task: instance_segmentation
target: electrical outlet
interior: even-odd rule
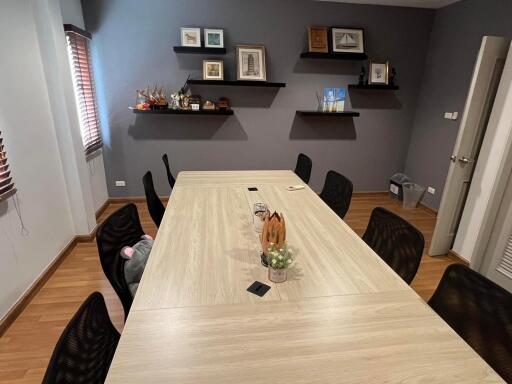
[[[126,182],[124,181],[116,181],[115,183],[116,187],[124,187],[126,186]]]
[[[435,194],[435,188],[431,187],[428,187],[427,192],[433,195]]]

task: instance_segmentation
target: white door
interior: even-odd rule
[[[468,96],[462,117],[460,126],[452,157],[446,161],[451,161],[434,232],[429,252],[432,256],[446,254],[452,247],[466,200],[476,162],[495,99],[501,76],[509,48],[510,38],[484,36],[478,56]]]
[[[479,272],[506,289],[512,293],[512,177],[509,178],[502,202],[501,202],[496,220],[493,226],[487,250],[485,251],[481,266],[478,268]]]

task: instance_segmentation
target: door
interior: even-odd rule
[[[495,222],[493,226],[489,242],[483,258],[482,264],[478,269],[478,271],[509,291],[512,292],[512,177],[509,177],[502,202],[501,202]]]
[[[446,254],[452,247],[470,186],[471,180],[478,155],[493,106],[507,54],[509,49],[510,39],[506,38],[484,36],[475,66],[472,79],[452,157],[446,161],[451,161],[434,232],[429,251],[430,256]]]

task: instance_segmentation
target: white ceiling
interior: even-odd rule
[[[383,5],[394,6],[415,7],[422,8],[430,8],[437,9],[456,2],[461,0],[317,0],[320,1],[343,2],[346,3],[369,4]]]

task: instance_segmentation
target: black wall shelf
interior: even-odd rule
[[[312,59],[326,59],[347,60],[365,60],[369,57],[364,53],[327,53],[309,52],[305,52],[300,55],[301,58]]]
[[[160,114],[183,115],[208,115],[225,116],[229,116],[234,114],[233,110],[229,109],[230,110],[201,110],[197,111],[189,110],[175,110],[171,109],[153,110],[144,110],[132,109],[133,113],[140,114]]]
[[[348,85],[349,90],[350,89],[367,90],[399,90],[399,86],[395,85],[377,84],[369,84],[365,85],[355,84],[352,84]]]
[[[186,82],[190,85],[204,85],[227,86],[242,86],[263,87],[267,87],[282,88],[286,86],[286,83],[275,82],[253,81],[246,81],[240,80],[236,81],[232,80],[191,80],[191,79]]]
[[[314,110],[298,110],[297,109],[296,114],[302,116],[323,116],[328,117],[326,116],[333,117],[359,117],[361,113],[352,111],[334,112],[326,112]]]
[[[173,49],[175,53],[197,54],[215,54],[222,55],[226,54],[226,48],[218,48],[198,47],[174,46]]]

